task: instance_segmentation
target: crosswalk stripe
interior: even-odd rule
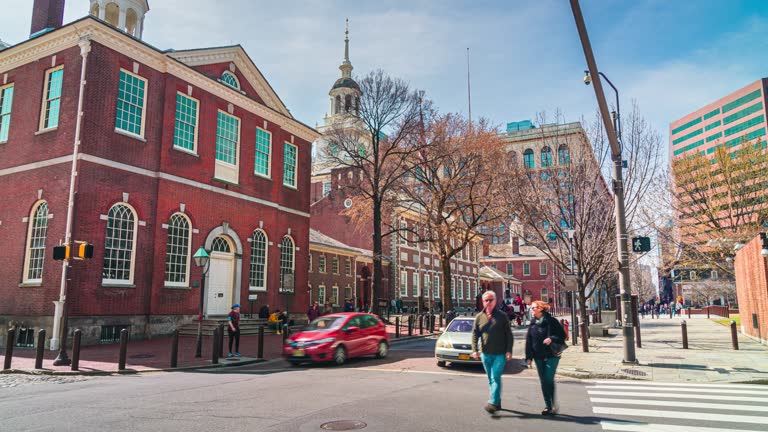
[[[602,407],[593,407],[593,413],[598,414],[623,415],[644,417],[684,419],[708,421],[721,422],[749,423],[766,424],[766,417],[760,416],[736,415],[717,413],[689,412],[675,411],[652,410],[628,408]]]
[[[681,426],[677,425],[636,423],[615,421],[602,421],[601,425],[604,431],[639,432],[689,432],[692,430],[690,426],[686,425]],[[694,431],[701,432],[762,432],[757,430],[735,429],[700,427],[696,427]]]
[[[719,388],[749,389],[762,390],[768,392],[768,388],[766,386],[758,384],[734,384],[730,383],[722,384],[685,383],[675,383],[674,386],[687,387]],[[612,385],[633,385],[653,387],[655,386],[664,387],[670,386],[670,383],[664,382],[651,382],[635,380],[596,380],[587,382],[593,384]]]
[[[684,392],[730,394],[747,394],[768,396],[768,391],[760,391],[748,389],[740,389],[742,390],[730,389],[701,388],[669,387],[655,387],[651,390],[657,391]],[[617,385],[615,386],[599,386],[587,387],[587,389],[598,389],[605,390],[609,389],[622,390],[632,390],[641,391],[650,389],[644,387],[627,385]]]
[[[768,403],[768,397],[764,398],[749,396],[739,396],[719,395],[715,394],[711,395],[684,394],[670,393],[644,392],[623,392],[596,390],[588,390],[588,394],[593,395],[621,396],[642,397],[661,397],[675,399],[690,399],[709,400],[728,401],[759,402]]]
[[[638,405],[651,406],[658,406],[674,408],[696,408],[718,410],[746,411],[759,412],[768,412],[768,406],[762,405],[740,405],[730,404],[708,403],[680,401],[656,400],[634,399],[591,398],[590,399],[593,403],[606,404]],[[765,421],[768,422],[768,417]]]

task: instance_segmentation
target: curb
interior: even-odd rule
[[[268,361],[267,359],[261,358],[228,363],[224,363],[181,367],[174,368],[152,369],[141,370],[131,369],[126,369],[122,371],[63,371],[38,369],[16,369],[0,370],[0,375],[5,374],[45,375],[54,376],[109,376],[132,375],[149,373],[187,371],[192,370],[211,369],[249,365]]]
[[[407,336],[398,338],[391,338],[389,341],[390,345],[397,344],[399,343],[413,340],[426,338],[430,336],[438,336],[441,334],[437,332],[436,333],[432,333],[428,334],[420,335]]]

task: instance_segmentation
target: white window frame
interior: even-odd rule
[[[131,254],[128,279],[114,279],[104,278],[103,272],[107,257],[106,251],[107,249],[105,244],[104,253],[104,259],[105,261],[102,266],[102,285],[133,285],[135,278],[135,266],[136,256],[137,238],[139,223],[137,212],[133,206],[125,202],[117,202],[111,206],[107,214],[115,207],[119,205],[124,206],[130,211],[133,217],[133,233]],[[109,226],[109,217],[107,215],[107,225],[105,231]],[[105,233],[105,243],[107,238]]]
[[[188,287],[190,278],[190,259],[192,247],[192,224],[190,219],[186,214],[179,212],[170,215],[168,226],[168,233],[167,237],[165,262],[166,268],[164,276],[164,286],[173,287]],[[169,240],[170,241],[172,222],[177,215],[186,221],[188,229],[188,235],[186,240],[187,251],[185,259],[185,270],[184,281],[180,282],[176,282],[168,281],[168,253],[167,248]]]
[[[298,146],[294,144],[288,142],[284,142],[283,163],[283,178],[282,185],[294,189],[298,189],[298,175],[299,155]],[[293,184],[286,183],[286,162],[285,158],[286,154],[286,146],[294,147],[295,153],[295,159],[293,169]]]
[[[295,284],[295,268],[296,260],[295,262],[296,245],[295,240],[289,235],[285,235],[281,238],[280,245],[280,276],[278,289],[279,293],[282,288],[283,276],[283,270],[285,269],[290,270],[294,277],[294,286]],[[289,241],[291,245],[291,249],[290,262],[291,265],[290,268],[284,267],[284,263],[285,259],[283,251],[283,244],[285,240]],[[294,290],[295,292],[295,285]]]
[[[543,262],[543,261],[539,263],[540,271],[540,275],[542,276],[546,276],[548,271],[546,262]]]
[[[320,305],[325,305],[326,301],[326,287],[323,283],[318,286],[318,294],[317,298]]]
[[[10,137],[9,131],[10,131],[12,115],[13,104],[13,100],[15,97],[15,93],[14,82],[4,86],[0,86],[0,105],[3,102],[4,96],[9,89],[12,91],[11,101],[10,103],[9,110],[5,115],[1,114],[2,110],[1,105],[0,106],[0,134],[2,131],[2,121],[4,117],[8,117],[8,126],[7,130],[8,136],[6,139],[0,139],[0,143],[6,143]]]
[[[50,214],[50,208],[46,200],[39,200],[32,207],[28,221],[26,241],[25,256],[23,271],[23,283],[28,283],[33,284],[42,282],[42,274],[44,269],[45,255],[46,250],[45,243],[47,239],[48,217]],[[36,215],[40,208],[44,203],[46,206],[45,227],[43,228],[44,232],[42,238],[42,248],[37,248],[42,250],[40,270],[40,278],[29,278],[32,250],[32,236],[35,231],[35,223],[38,219]]]
[[[455,277],[452,277],[451,280],[451,295],[452,299],[457,299],[456,292],[456,281]]]
[[[325,274],[327,270],[326,265],[326,258],[324,254],[319,254],[318,259],[318,272],[322,274]]]
[[[142,102],[141,131],[138,135],[130,131],[120,128],[115,124],[115,131],[130,136],[139,138],[143,140],[145,136],[147,106],[148,92],[148,79],[133,73],[125,69],[121,68],[120,71],[136,78],[144,82],[144,93]],[[117,118],[117,103],[116,105],[115,118]],[[118,88],[120,79],[118,73]],[[119,95],[117,99],[119,101]],[[118,92],[119,94],[119,87]]]
[[[435,288],[434,292],[435,290],[434,298],[440,298],[440,293],[441,289],[440,282],[440,276],[439,274],[435,274],[433,283],[434,283]]]
[[[235,74],[229,71],[224,71],[219,79],[222,83],[223,84],[230,88],[232,88],[240,92],[242,91],[239,79]],[[224,81],[224,79],[223,79],[225,75],[231,76],[235,81],[236,83],[236,87],[231,86],[231,85]]]
[[[323,182],[322,183],[322,195],[323,197],[329,195],[331,191],[332,187],[332,183],[329,181],[325,181]]]
[[[251,256],[249,262],[249,290],[252,291],[266,292],[268,285],[268,262],[269,238],[265,230],[260,228],[253,231],[251,235],[251,245],[250,252]],[[251,285],[251,279],[250,274],[253,270],[254,262],[254,256],[255,238],[256,233],[262,234],[264,238],[264,257],[263,268],[264,266],[263,275],[263,286]],[[311,268],[311,259],[310,261],[310,270]]]
[[[272,145],[272,133],[264,128],[256,127],[255,143],[254,150],[254,175],[265,178],[271,179]],[[267,173],[265,174],[258,172],[256,168],[256,155],[259,154],[258,147],[258,136],[260,130],[268,135],[268,152],[266,156],[267,158]]]
[[[214,176],[216,179],[235,184],[239,184],[239,171],[241,134],[242,122],[240,118],[219,109],[217,112],[216,128],[218,129],[218,114],[222,114],[227,117],[234,118],[237,122],[237,139],[235,151],[235,163],[231,164],[227,162],[219,160],[215,155],[216,149],[216,144],[214,140],[214,153],[215,171]],[[215,135],[218,139],[218,130]]]
[[[400,297],[407,297],[408,292],[408,288],[407,286],[408,282],[408,278],[407,271],[401,269],[400,274]]]
[[[313,265],[313,261],[312,254],[311,251],[308,255],[308,272],[312,272]]]
[[[423,283],[426,298],[432,298],[431,295],[431,283],[430,276],[427,272],[424,276],[424,285]]]
[[[531,275],[530,270],[530,263],[526,262],[524,262],[523,265],[523,276],[529,276]]]
[[[421,296],[419,279],[420,275],[418,272],[413,272],[413,279],[412,283],[413,289],[413,297],[417,297]]]
[[[183,98],[190,99],[196,103],[194,132],[193,141],[193,149],[189,149],[182,147],[176,145],[175,136],[176,138],[176,123],[177,121],[176,116],[178,112],[178,99],[176,102],[176,107],[174,113],[174,132],[172,148],[176,150],[193,155],[198,156],[198,136],[200,113],[200,102],[199,100],[181,92],[177,92],[177,96],[181,96]]]
[[[351,259],[347,258],[345,260],[345,275],[348,276],[352,276],[351,263]]]
[[[464,299],[464,283],[463,279],[459,279],[458,282],[458,290],[459,296],[458,298],[462,300]]]
[[[509,275],[513,275],[514,273],[514,264],[512,263],[507,263],[506,266],[507,274]]]
[[[543,288],[540,290],[540,294],[541,300],[546,302],[548,299],[548,290],[547,288]]]
[[[338,306],[340,305],[339,300],[339,289],[338,285],[334,284],[332,287],[332,301],[333,299],[332,305],[334,306]]]
[[[42,93],[41,113],[40,117],[39,128],[39,132],[57,129],[59,123],[61,111],[61,104],[63,93],[63,71],[62,74],[62,82],[59,97],[51,99],[49,97],[49,91],[50,79],[54,72],[65,69],[63,65],[59,65],[50,69],[46,70],[45,75],[44,85]],[[48,110],[49,103],[56,99],[59,99],[59,111],[56,120],[56,126],[46,127],[46,114]]]
[[[345,299],[348,299],[353,300],[354,294],[353,295],[353,290],[349,283],[344,287]]]
[[[332,273],[336,275],[339,275],[340,267],[339,263],[339,259],[338,255],[335,255],[332,260]]]
[[[408,246],[407,231],[402,231],[398,233],[399,240],[399,244],[402,245]],[[408,224],[406,221],[401,220],[399,225],[401,230],[407,230]]]

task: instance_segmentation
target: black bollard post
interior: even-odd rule
[[[419,334],[422,335],[424,334],[424,320],[425,316],[421,315],[420,317],[419,315]]]
[[[639,323],[634,327],[635,333],[636,347],[638,348],[642,348],[641,340],[641,336]]]
[[[395,338],[399,338],[400,336],[400,316],[396,316],[395,319]]]
[[[687,328],[687,324],[685,320],[682,320],[681,323],[682,337],[683,349],[688,349],[688,341]]]
[[[260,325],[258,329],[258,345],[257,358],[261,359],[263,358],[264,336],[264,325]]]
[[[710,319],[710,308],[708,304],[706,308],[707,310],[707,319]]]
[[[290,329],[287,323],[283,327],[283,333],[282,331],[283,337],[283,342],[284,342],[288,339],[290,330]]]
[[[35,362],[35,369],[42,369],[43,365],[43,359],[45,346],[45,342],[46,330],[41,328],[38,333],[37,347]]]
[[[408,335],[409,337],[413,335],[413,328],[412,315],[409,315],[408,318]]]
[[[6,343],[6,347],[4,361],[4,365],[3,369],[7,370],[11,368],[13,352],[13,350],[15,343],[15,328],[9,328]]]
[[[122,329],[120,333],[120,346],[119,357],[118,370],[123,371],[126,366],[126,361],[128,338],[128,329]]]
[[[737,333],[736,322],[732,320],[730,323],[731,336],[732,340],[732,345],[734,350],[739,350],[738,338]]]
[[[173,333],[172,342],[171,356],[170,365],[171,368],[176,368],[178,365],[178,352],[179,336],[179,332],[177,328]]]
[[[443,326],[443,316],[441,312],[439,315],[439,327],[442,328]]]
[[[71,365],[71,371],[79,371],[79,360],[81,344],[82,332],[80,329],[76,329],[73,334],[73,339],[74,339],[73,343]]]
[[[581,325],[582,348],[583,353],[584,352],[589,352],[588,343],[588,323],[584,321]]]
[[[213,332],[212,341],[212,364],[218,364],[219,362],[219,329],[215,328]]]
[[[687,310],[687,314],[689,319],[691,318],[691,307],[689,307],[685,310]]]
[[[224,336],[225,332],[224,330],[226,326],[225,324],[220,324],[219,327],[219,335],[218,354],[219,358],[223,358],[224,357],[223,353],[224,349]]]
[[[575,316],[572,328],[572,345],[574,345],[575,346],[578,342],[579,320],[578,316]]]

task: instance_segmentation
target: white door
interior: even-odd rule
[[[212,252],[210,259],[210,267],[209,274],[207,315],[226,315],[229,313],[232,303],[234,268],[234,255],[230,254],[216,252]]]

